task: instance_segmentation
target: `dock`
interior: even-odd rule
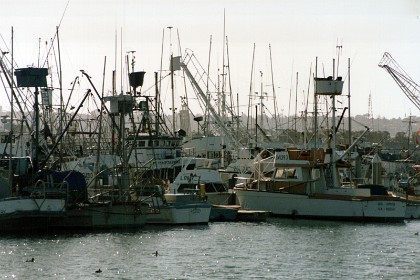
[[[271,213],[270,211],[252,210],[244,210],[240,209],[239,211],[238,209],[237,220],[237,221],[254,222],[264,222],[269,217]]]
[[[210,217],[210,221],[221,221],[223,222],[228,221],[232,221],[232,222],[236,221],[253,222],[264,222],[271,215],[271,211],[253,210],[249,210],[241,209],[239,205],[213,205]]]

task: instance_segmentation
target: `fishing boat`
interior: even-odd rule
[[[136,228],[143,227],[146,221],[148,205],[140,200],[132,200],[129,193],[130,175],[130,166],[128,163],[128,149],[126,143],[126,138],[125,119],[128,114],[132,113],[135,102],[135,98],[131,95],[126,95],[122,94],[117,96],[110,96],[107,100],[111,102],[111,113],[114,117],[118,116],[120,120],[120,133],[117,140],[121,143],[121,153],[118,164],[114,164],[111,168],[100,171],[97,167],[99,162],[99,147],[96,159],[96,168],[93,170],[95,175],[89,184],[84,181],[84,187],[87,193],[88,186],[93,194],[80,200],[76,199],[67,205],[67,216],[65,220],[55,224],[55,229],[104,229],[127,228]],[[132,72],[130,75],[130,83],[135,89],[143,84],[143,80],[144,72]],[[91,81],[90,76],[83,72],[95,91],[97,91]],[[133,75],[136,79],[132,79]]]
[[[177,194],[183,195],[190,193],[194,190],[199,190],[203,187],[203,194],[208,202],[212,204],[233,204],[228,202],[230,202],[234,196],[232,191],[223,182],[218,171],[215,166],[217,165],[216,160],[204,158],[183,158],[183,167],[173,182],[169,184],[166,196],[166,198],[169,202],[177,196],[173,196]]]
[[[329,141],[327,148],[289,148],[276,151],[274,155],[254,161],[254,173],[253,180],[248,183],[238,184],[235,188],[236,195],[242,209],[271,211],[272,215],[297,218],[355,221],[366,221],[399,222],[405,220],[406,208],[406,202],[400,198],[388,193],[383,186],[375,185],[358,185],[351,183],[343,184],[340,179],[341,170],[351,167],[344,159],[355,144],[350,145],[348,149],[339,156],[336,151],[335,136],[335,96],[341,94],[343,83],[340,76],[336,79],[329,78],[315,78],[315,96],[320,95],[330,96],[332,100],[333,124],[331,135],[332,145]]]
[[[65,206],[68,193],[68,184],[51,184],[43,180],[39,176],[38,168],[39,156],[40,155],[38,147],[39,125],[38,109],[36,105],[35,110],[35,128],[33,140],[33,152],[32,156],[21,156],[23,149],[19,151],[13,149],[14,137],[14,115],[12,109],[10,116],[10,129],[2,140],[5,144],[0,162],[0,221],[1,223],[0,232],[12,231],[25,232],[33,232],[41,230],[48,230],[51,224],[65,216],[66,212]],[[2,59],[0,65],[7,81],[12,89],[13,87],[13,72],[16,77],[18,87],[35,87],[35,103],[37,106],[37,96],[39,92],[38,87],[46,87],[46,77],[48,72],[46,68],[28,68],[16,69],[15,72],[7,70]],[[16,157],[17,153],[21,157]],[[13,108],[13,101],[11,105]]]
[[[297,218],[357,221],[367,221],[392,222],[403,221],[405,217],[406,205],[405,201],[388,193],[383,187],[375,185],[364,185],[358,186],[346,185],[334,185],[334,181],[338,182],[340,178],[333,178],[330,162],[325,159],[325,153],[323,149],[313,150],[289,150],[276,152],[275,156],[270,158],[274,164],[274,169],[248,184],[237,185],[235,188],[236,194],[242,209],[271,211],[272,215]],[[334,172],[336,177],[339,172]]]
[[[78,174],[78,183],[70,188],[65,207],[65,216],[50,224],[50,228],[54,230],[98,230],[121,229],[135,229],[143,227],[146,223],[147,211],[147,205],[141,201],[134,201],[129,198],[128,191],[124,191],[121,187],[106,188],[104,185],[102,189],[98,189],[93,195],[89,195],[89,190],[85,178],[80,172],[74,171],[65,171],[69,174]],[[121,177],[119,181],[121,184]]]
[[[54,230],[103,230],[126,229],[133,229],[142,228],[146,224],[147,206],[139,202],[137,203],[126,203],[120,202],[114,203],[110,201],[103,202],[88,202],[66,207],[66,214],[65,218],[58,220],[50,226]]]
[[[153,224],[181,225],[196,224],[207,224],[209,221],[211,208],[211,204],[206,202],[197,200],[178,202],[170,203],[165,200],[165,198],[162,186],[156,184],[152,185],[137,185],[131,187],[131,193],[134,198],[146,203],[149,205],[146,223]]]
[[[53,186],[38,179],[33,186],[15,189],[12,194],[0,197],[0,232],[32,232],[45,231],[49,230],[52,224],[64,218],[66,213],[67,184],[57,184]],[[3,169],[1,173],[2,178],[0,187],[2,195],[7,193],[11,185],[7,179],[3,177]]]
[[[172,183],[169,184],[167,191],[165,194],[165,200],[172,203],[188,202],[195,201],[205,201],[211,205],[212,205],[210,217],[211,221],[220,220],[235,220],[237,215],[238,209],[237,207],[228,207],[235,204],[235,194],[222,180],[219,172],[217,169],[217,160],[204,158],[183,158],[183,168]]]

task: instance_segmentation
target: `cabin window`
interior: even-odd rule
[[[189,190],[196,189],[196,185],[194,184],[181,184],[178,189],[178,192],[184,192]]]
[[[296,169],[292,168],[279,168],[276,170],[275,177],[275,178],[280,179],[284,179],[297,178],[296,173]]]
[[[145,147],[145,141],[138,141],[138,147]]]
[[[147,143],[149,144],[146,146],[151,147],[153,146],[153,141],[148,141]]]
[[[211,184],[205,184],[205,188],[206,192],[223,192],[227,191],[226,187],[223,184],[219,183],[213,183]]]
[[[190,164],[185,168],[188,170],[193,170],[195,168],[195,164]]]

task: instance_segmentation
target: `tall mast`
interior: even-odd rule
[[[292,73],[290,82],[289,97],[288,111],[287,124],[287,129],[290,130],[290,121],[291,109],[292,95],[293,79],[293,63],[292,66]]]
[[[315,78],[314,85],[314,135],[315,143],[314,147],[316,151],[317,147],[317,141],[318,143],[317,134],[318,129],[317,126],[317,112],[318,108],[317,103],[318,103],[317,98],[316,88],[317,84],[317,80]],[[315,69],[315,76],[317,79],[317,67],[318,59],[316,56]],[[315,153],[314,152],[315,158],[317,153]],[[315,159],[316,161],[316,158]]]
[[[310,66],[310,67],[308,83],[307,94],[305,109],[304,116],[304,121],[305,125],[304,130],[304,140],[303,138],[304,144],[304,148],[307,149],[308,127],[308,122],[307,124],[308,118],[308,108],[309,100],[310,86],[311,80],[312,66],[312,62]]]
[[[296,87],[295,92],[296,90],[295,99],[295,114],[294,129],[296,133],[297,131],[297,117],[298,119],[297,112],[297,104],[298,88],[298,72],[296,72]]]
[[[121,26],[120,43],[120,78],[121,94],[123,94],[123,58],[122,41],[122,28]]]
[[[253,76],[254,67],[255,51],[255,44],[254,42],[253,53],[252,61],[251,72],[251,77],[250,81],[249,96],[248,106],[247,123],[247,132],[249,131],[249,127],[250,113],[251,100],[252,96]]]
[[[114,45],[115,43],[114,49],[115,47],[114,62],[114,67],[112,81],[112,95],[114,96],[116,93],[116,77],[117,61],[117,57],[118,57],[117,53],[118,43],[117,34],[117,30],[115,30],[115,36],[114,41],[115,39]]]
[[[156,108],[155,125],[156,134],[157,136],[160,134],[159,129],[160,107],[160,97],[158,85],[158,72],[156,72],[154,73],[155,81],[155,110]]]
[[[349,134],[348,138],[349,144],[350,146],[352,144],[351,131],[352,133],[351,120],[351,106],[350,98],[351,100],[350,79],[350,58],[348,58],[348,126]]]
[[[332,148],[331,161],[331,165],[333,180],[333,187],[336,187],[338,182],[337,183],[337,179],[336,160],[336,151],[335,153],[336,147],[336,134],[335,113],[336,109],[335,104],[335,95],[332,95]],[[334,81],[336,77],[335,72],[335,59],[333,59],[333,79]]]
[[[230,66],[229,50],[228,43],[228,39],[226,36],[226,46],[227,64],[227,76],[229,83],[229,95],[230,99],[229,112],[231,112],[231,119],[233,125],[234,119],[234,111],[233,107],[234,105],[232,93],[231,75]]]
[[[164,40],[165,30],[163,27],[162,35],[161,52],[160,68],[159,75],[159,92],[162,92],[161,88],[162,74],[163,56],[164,44]],[[159,105],[160,107],[160,104]]]
[[[263,125],[263,97],[264,99],[263,92],[263,73],[264,72],[260,71],[260,79],[261,77],[260,84],[260,115],[260,126],[262,129]],[[256,117],[257,119],[257,114]]]
[[[59,32],[59,28],[58,25],[56,29],[57,41],[58,50],[59,66],[59,77],[60,97],[60,107],[59,105],[60,111],[60,115],[59,134],[63,133],[62,132],[62,127],[64,119],[64,113],[63,108],[64,104],[63,97],[62,80],[61,53],[60,49]],[[62,141],[60,144],[60,156],[63,150],[62,145]]]
[[[208,65],[207,70],[208,76],[207,74],[206,89],[206,97],[209,101],[210,97],[209,87],[210,69],[211,59],[212,35],[210,35],[209,49],[208,60]],[[205,107],[204,126],[204,136],[207,136],[208,130],[208,126],[209,110],[208,106]]]
[[[12,74],[11,95],[11,101],[10,106],[11,104],[10,128],[10,132],[8,142],[10,141],[9,160],[9,176],[10,190],[10,194],[12,194],[13,190],[13,177],[14,177],[12,165],[12,155],[13,149],[12,145],[13,141],[12,142],[13,134],[13,119],[14,111],[13,106],[14,86],[13,80],[14,74],[14,31],[12,26],[11,31],[11,62]]]
[[[270,61],[271,73],[271,79],[273,95],[274,103],[274,108],[275,124],[276,132],[278,128],[278,121],[277,104],[275,91],[274,78],[273,68],[272,59],[271,44],[269,44]]]
[[[112,96],[116,96],[117,85],[116,87],[117,71],[117,57],[118,52],[117,49],[118,47],[117,30],[115,30],[115,36],[114,41],[115,39],[114,45],[115,43],[114,64],[114,69],[112,73]],[[111,117],[112,124],[111,131],[111,154],[113,154],[114,156],[115,148],[115,131],[116,133],[115,117],[113,113],[110,117]]]
[[[224,10],[223,29],[223,41],[222,60],[222,85],[221,89],[222,105],[222,113],[223,121],[225,121],[225,116],[226,118],[225,111],[225,69],[225,38],[226,40],[225,33],[225,8]]]
[[[169,29],[170,33],[170,64],[171,82],[171,86],[172,104],[172,132],[174,136],[175,134],[176,127],[175,106],[175,102],[174,83],[174,77],[173,58],[172,48],[171,35],[171,31],[173,27],[171,26],[166,27]]]
[[[95,166],[95,173],[94,188],[96,188],[97,187],[98,175],[100,171],[99,163],[100,159],[101,142],[102,128],[102,124],[104,105],[103,103],[104,93],[105,71],[106,69],[106,57],[105,55],[104,61],[103,76],[102,89],[101,96],[101,100],[100,104],[101,104],[99,119],[99,130],[98,135],[97,150]]]

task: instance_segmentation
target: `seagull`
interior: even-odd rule
[[[101,273],[102,271],[103,270],[99,269],[94,272],[96,273]]]
[[[156,251],[155,254],[156,258],[159,254],[158,251]]]

